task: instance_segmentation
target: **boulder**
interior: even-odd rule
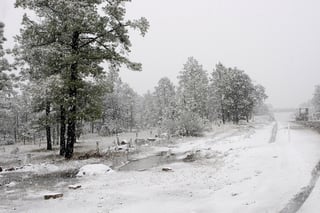
[[[128,144],[128,141],[124,139],[124,140],[121,141],[120,145],[124,145]]]
[[[172,171],[173,171],[172,168],[168,167],[163,167],[162,170],[163,171],[167,172]]]
[[[50,194],[44,195],[44,199],[47,200],[51,199],[55,199],[63,197],[63,194],[61,193],[52,193],[54,194]]]
[[[81,185],[69,185],[68,188],[71,189],[75,190],[76,189],[81,188]]]

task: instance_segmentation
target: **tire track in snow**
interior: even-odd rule
[[[276,121],[275,124],[273,126],[271,136],[269,140],[269,143],[274,143],[276,140],[278,129],[278,124]]]
[[[320,176],[320,160],[318,163],[312,171],[311,176],[311,178],[309,184],[301,189],[289,202],[286,206],[286,207],[282,209],[279,213],[296,213],[302,206],[308,198],[311,193],[313,190]]]

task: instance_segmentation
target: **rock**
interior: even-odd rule
[[[196,159],[196,157],[194,153],[191,153],[187,154],[187,156],[182,160],[185,162],[194,162]]]
[[[0,172],[4,171],[3,170],[1,166],[0,168]]]
[[[231,194],[233,197],[238,195],[238,193],[233,193]]]
[[[124,145],[128,144],[127,139],[126,141],[125,139],[121,141],[120,145]]]
[[[47,200],[51,199],[55,199],[63,197],[63,194],[61,193],[53,193],[55,194],[50,194],[44,195],[44,199]]]
[[[121,151],[124,150],[128,150],[128,145],[119,145],[117,149],[117,150]]]
[[[147,138],[148,141],[152,142],[156,141],[156,138]]]
[[[14,182],[11,182],[5,185],[5,186],[9,188],[13,187],[17,185],[17,183],[13,181]]]
[[[173,171],[172,168],[168,167],[163,167],[162,170],[163,171],[167,172],[172,171]]]
[[[5,169],[5,171],[14,171],[15,169],[16,168],[13,167]]]
[[[74,190],[82,187],[80,186],[82,185],[69,185],[68,188],[70,189],[74,189]]]

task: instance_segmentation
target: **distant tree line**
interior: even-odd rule
[[[169,132],[184,135],[199,135],[208,122],[221,121],[222,123],[231,122],[238,124],[240,120],[244,120],[249,121],[253,114],[258,108],[265,107],[264,101],[267,97],[264,87],[260,85],[255,85],[247,74],[243,71],[236,68],[226,68],[221,63],[217,64],[210,77],[195,58],[189,57],[178,77],[179,83],[176,88],[167,77],[160,79],[153,93],[148,93],[142,97],[144,118],[139,122],[143,126],[160,127]]]

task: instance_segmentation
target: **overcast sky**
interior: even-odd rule
[[[295,107],[311,98],[316,84],[320,84],[320,0],[314,0],[176,0],[133,0],[127,6],[128,17],[133,18],[146,17],[149,21],[151,26],[148,34],[144,38],[132,33],[132,52],[130,56],[133,60],[143,63],[143,71],[139,73],[125,70],[121,72],[122,79],[127,82],[140,94],[152,89],[161,77],[167,76],[175,83],[177,83],[177,76],[189,56],[194,56],[204,67],[210,73],[218,61],[229,67],[237,67],[246,71],[256,83],[264,85],[269,96],[268,102],[277,107]],[[6,22],[5,35],[9,40],[7,44],[9,47],[13,43],[11,37],[19,32],[22,11],[13,8],[13,0],[0,0],[0,21]]]

